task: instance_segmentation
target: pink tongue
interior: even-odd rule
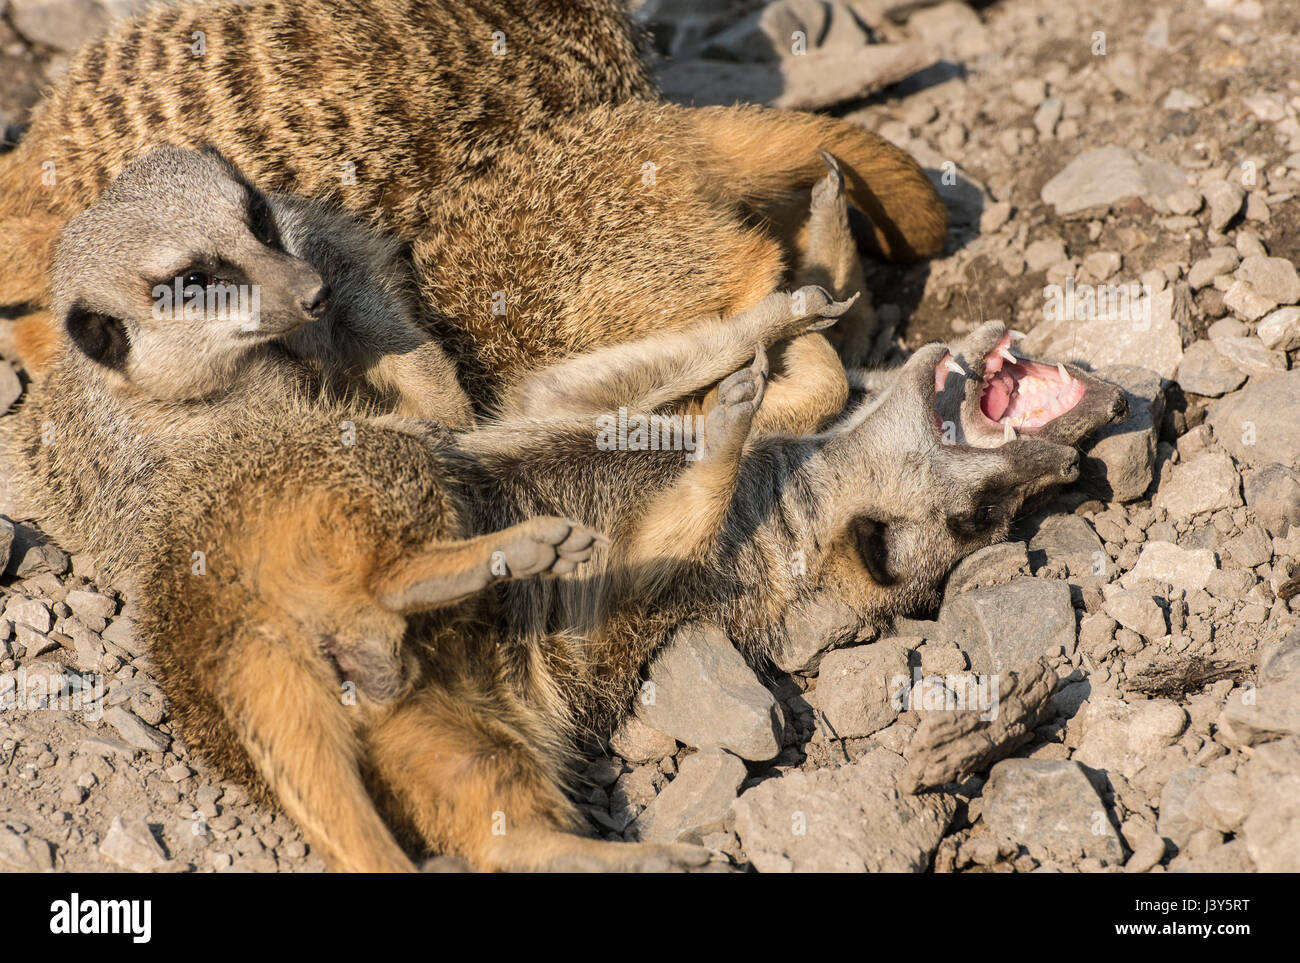
[[[1010,392],[1003,379],[995,377],[991,382],[985,392],[981,401],[981,405],[985,415],[994,421],[998,421],[1005,413],[1010,404]]]

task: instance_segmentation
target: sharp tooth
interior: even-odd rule
[[[1014,354],[1006,347],[1002,347],[997,350],[997,354],[1005,361],[1014,365],[1018,360]]]
[[[1004,442],[1009,442],[1017,439],[1017,434],[1015,429],[1009,421],[1004,423]]]
[[[946,358],[944,364],[947,370],[953,373],[955,373],[964,377],[965,373],[964,369],[952,358]]]
[[[1013,340],[1017,341],[1022,339],[1026,337],[1024,333],[1014,329],[1008,330],[1008,332]]]
[[[1058,362],[1057,369],[1062,381],[1069,385],[1071,379],[1066,369],[1063,364]]]

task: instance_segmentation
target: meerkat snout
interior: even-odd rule
[[[332,293],[327,283],[322,282],[315,291],[302,298],[300,302],[305,313],[313,320],[318,320],[323,317],[329,306]]]

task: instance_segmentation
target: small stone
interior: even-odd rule
[[[83,616],[91,616],[102,619],[111,618],[116,612],[116,600],[104,595],[80,590],[73,590],[68,593],[65,601],[75,614]]]
[[[1154,371],[1131,365],[1112,365],[1094,370],[1094,375],[1124,389],[1129,411],[1125,419],[1117,424],[1103,426],[1084,444],[1081,478],[1089,489],[1105,499],[1124,502],[1142,498],[1154,479],[1157,437],[1165,408],[1165,390],[1163,378]]]
[[[1055,207],[1057,215],[1063,217],[1095,207],[1109,207],[1132,196],[1148,196],[1163,197],[1186,186],[1186,174],[1179,168],[1128,148],[1109,146],[1087,151],[1075,157],[1064,170],[1046,183],[1041,191],[1042,201]]]
[[[1236,269],[1240,261],[1240,254],[1234,247],[1211,247],[1206,256],[1195,262],[1191,267],[1188,274],[1188,285],[1195,291],[1210,285],[1216,277],[1228,274]]]
[[[1210,228],[1222,234],[1228,225],[1240,211],[1245,198],[1245,192],[1241,187],[1223,180],[1217,180],[1203,186],[1202,190],[1210,210]]]
[[[649,674],[654,699],[641,698],[638,713],[646,724],[698,749],[722,748],[755,762],[770,759],[779,753],[783,720],[773,695],[762,685],[729,640],[717,627],[693,622],[678,629],[669,644],[653,662]]]
[[[1291,371],[1257,382],[1253,382],[1240,391],[1226,397],[1210,407],[1207,418],[1218,442],[1237,460],[1253,465],[1281,464],[1294,469],[1300,468],[1300,371]]]
[[[1025,252],[1025,259],[1029,270],[1037,272],[1045,271],[1052,266],[1066,260],[1066,253],[1064,242],[1057,238],[1049,238],[1035,241],[1028,245]]]
[[[1189,550],[1164,541],[1154,541],[1144,544],[1137,565],[1119,580],[1125,588],[1132,588],[1136,582],[1149,579],[1188,593],[1205,587],[1207,581],[1217,569],[1214,553],[1207,550]]]
[[[610,749],[629,763],[640,764],[653,762],[677,752],[677,740],[671,736],[654,729],[635,715],[631,715],[624,720],[610,740]]]
[[[115,728],[122,738],[130,745],[146,751],[165,751],[171,743],[171,737],[144,722],[128,710],[120,706],[114,706],[104,712],[103,719]]]
[[[1105,281],[1119,271],[1122,265],[1122,257],[1119,253],[1110,251],[1098,251],[1085,256],[1082,262],[1082,268],[1094,279],[1098,281]]]
[[[688,756],[682,763],[679,773],[642,812],[631,828],[637,839],[644,841],[699,843],[705,834],[720,830],[729,815],[740,787],[747,775],[746,765],[737,757],[720,749]]]
[[[1249,746],[1289,736],[1300,735],[1300,678],[1288,677],[1263,685],[1235,690],[1228,700],[1219,718],[1218,726],[1235,744]]]
[[[1300,276],[1291,262],[1283,258],[1262,256],[1253,256],[1244,258],[1237,272],[1238,278],[1248,283],[1261,296],[1282,305],[1288,305],[1300,301]]]
[[[991,204],[985,207],[980,216],[979,225],[981,234],[993,234],[1009,221],[1012,213],[1012,205],[1008,202],[1003,201]]]
[[[972,671],[983,673],[997,672],[1034,660],[1051,646],[1060,646],[1072,653],[1076,642],[1076,622],[1068,585],[1064,582],[1020,577],[1008,583],[963,594],[947,601],[941,609],[940,623],[950,639],[969,655]]]
[[[1030,759],[1006,759],[994,766],[983,789],[984,806],[981,818],[990,832],[1034,849],[1039,848],[1055,859],[1072,860],[1079,851],[1110,865],[1123,862],[1123,850],[1118,834],[1109,819],[1105,806],[1080,766],[1076,762]]]
[[[1285,535],[1294,526],[1300,526],[1300,474],[1282,465],[1270,463],[1246,478],[1244,486],[1246,501],[1265,530],[1276,536]]]
[[[1149,595],[1140,592],[1126,591],[1113,591],[1104,604],[1104,611],[1121,625],[1139,634],[1149,640],[1159,639],[1167,633],[1168,629],[1164,612]]]
[[[902,707],[898,696],[899,680],[907,681],[909,648],[899,642],[891,640],[831,652],[823,660],[813,700],[830,734],[837,739],[867,736],[891,724],[897,717]]]
[[[1300,307],[1289,306],[1274,311],[1263,318],[1258,325],[1257,333],[1260,340],[1268,350],[1285,352],[1300,348]]]
[[[1209,397],[1219,397],[1238,388],[1245,382],[1247,374],[1227,357],[1211,341],[1201,340],[1195,342],[1185,350],[1177,371],[1176,379],[1184,391]]]
[[[1213,342],[1215,348],[1228,360],[1240,370],[1253,377],[1267,377],[1287,370],[1288,364],[1286,354],[1268,350],[1258,338],[1252,337],[1221,338]]]
[[[128,871],[139,873],[160,871],[170,861],[147,824],[140,818],[115,816],[108,832],[99,848],[101,854]]]
[[[1240,480],[1232,461],[1227,455],[1209,452],[1174,467],[1168,479],[1157,490],[1153,503],[1156,507],[1164,510],[1173,518],[1190,518],[1199,514],[1242,505],[1240,494]]]
[[[957,806],[948,794],[900,795],[895,787],[904,770],[904,759],[884,748],[872,748],[849,765],[809,772],[794,770],[750,788],[735,803],[736,831],[753,866],[760,872],[921,872],[927,869]]]
[[[1235,280],[1224,294],[1224,303],[1228,308],[1247,320],[1252,321],[1260,319],[1277,307],[1278,302],[1260,295],[1249,283],[1242,280]]]
[[[1170,193],[1165,200],[1166,204],[1175,215],[1194,215],[1200,210],[1204,202],[1204,198],[1200,192],[1190,188],[1186,188]]]

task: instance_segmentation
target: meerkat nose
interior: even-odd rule
[[[331,292],[327,284],[323,284],[312,294],[307,296],[300,302],[304,311],[315,320],[322,317],[329,303]]]

